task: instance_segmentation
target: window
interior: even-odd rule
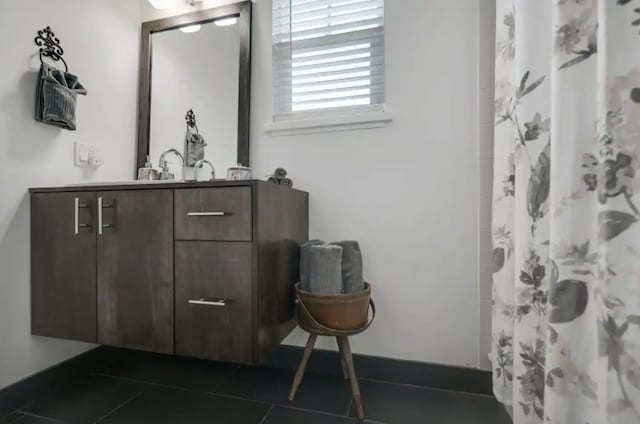
[[[342,111],[346,108],[365,108],[371,105],[383,105],[385,92],[384,79],[384,0],[273,0],[273,77],[274,115],[297,115],[311,112],[338,110]]]

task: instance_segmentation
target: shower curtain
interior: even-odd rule
[[[509,408],[515,424],[536,423],[571,424],[640,424],[640,166],[640,0],[497,0],[494,200],[493,207],[493,380],[495,397]]]

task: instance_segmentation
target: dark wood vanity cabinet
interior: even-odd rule
[[[92,342],[106,345],[240,363],[257,364],[293,329],[293,286],[298,276],[298,245],[308,238],[308,193],[260,181],[177,183],[118,186],[59,188],[32,189],[32,334]]]

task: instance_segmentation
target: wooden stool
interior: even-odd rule
[[[349,379],[355,405],[357,409],[357,415],[359,419],[364,419],[364,412],[362,403],[362,399],[354,366],[353,357],[348,338],[350,336],[358,334],[366,330],[372,323],[375,317],[375,304],[372,299],[368,300],[372,313],[371,319],[365,326],[359,329],[347,331],[343,330],[336,330],[326,327],[318,322],[311,314],[301,300],[297,297],[296,302],[298,306],[298,322],[301,328],[310,333],[309,337],[304,350],[302,359],[295,375],[291,390],[289,396],[289,400],[293,401],[303,378],[306,366],[310,357],[316,341],[319,335],[324,336],[336,337],[337,342],[340,353],[340,359],[343,375],[345,379]],[[304,314],[308,320],[300,319],[300,314]],[[309,321],[312,325],[308,325]]]

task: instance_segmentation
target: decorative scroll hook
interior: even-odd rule
[[[49,26],[37,32],[37,35],[34,40],[36,45],[40,47],[40,57],[41,63],[43,56],[48,57],[55,61],[62,61],[64,64],[67,71],[68,71],[68,66],[63,57],[64,52],[59,39],[53,32]]]
[[[194,112],[191,108],[187,113],[185,117],[187,126],[191,128],[195,128],[197,131],[196,117]]]

